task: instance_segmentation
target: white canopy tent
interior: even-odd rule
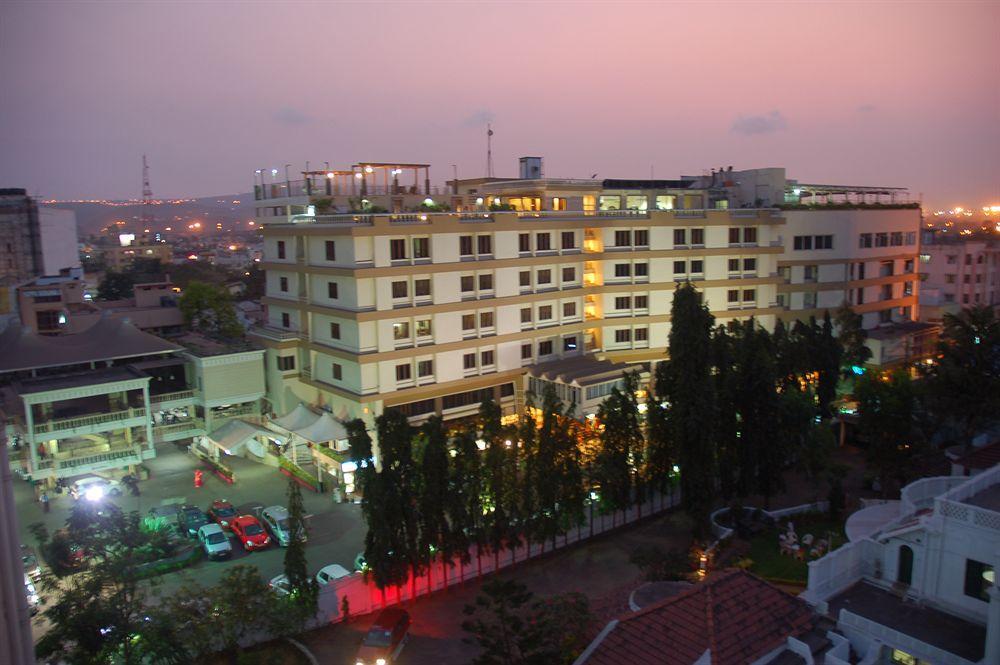
[[[306,428],[316,422],[320,417],[301,403],[299,403],[293,410],[284,416],[270,421],[273,424],[287,431],[292,432]]]
[[[228,455],[235,455],[247,449],[256,456],[262,458],[266,450],[265,444],[257,439],[260,435],[283,442],[284,438],[274,432],[242,420],[231,420],[207,436],[207,441],[221,452]]]
[[[315,443],[321,443],[333,441],[343,441],[347,439],[348,435],[345,427],[328,413],[324,412],[312,424],[294,431],[296,435],[308,441]]]

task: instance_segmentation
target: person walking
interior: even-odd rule
[[[50,509],[49,497],[46,491],[43,491],[40,498],[40,502],[42,503],[44,513],[49,513]]]

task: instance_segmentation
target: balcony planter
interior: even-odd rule
[[[280,458],[279,461],[280,468],[279,469],[282,474],[294,480],[300,485],[314,492],[319,493],[319,480],[301,468],[284,458]]]

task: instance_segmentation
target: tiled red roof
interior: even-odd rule
[[[959,459],[956,463],[968,469],[988,469],[1000,464],[1000,440],[993,443],[979,448]]]
[[[735,570],[718,575],[684,593],[664,600],[640,611],[622,616],[610,631],[604,634],[589,653],[576,662],[591,665],[691,665],[710,649],[713,664],[734,665],[752,662],[783,644],[787,637],[801,635],[812,627],[815,615],[805,602],[742,570]]]

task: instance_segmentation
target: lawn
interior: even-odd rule
[[[819,513],[812,513],[783,518],[777,528],[764,531],[751,539],[748,556],[752,562],[750,570],[757,575],[767,579],[806,583],[808,578],[807,556],[806,561],[799,561],[793,557],[781,554],[779,549],[778,534],[784,532],[788,519],[792,520],[796,532],[800,539],[806,534],[813,534],[817,540],[832,537],[831,549],[836,549],[846,541],[842,522],[831,521],[827,515]]]

